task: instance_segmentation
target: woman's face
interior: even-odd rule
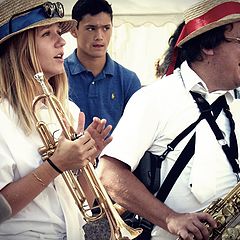
[[[42,27],[38,27],[36,31],[36,53],[40,63],[43,72],[46,78],[48,79],[53,76],[56,75],[60,74],[64,72],[64,58],[63,60],[64,51],[63,47],[66,43],[64,39],[61,36],[61,30],[58,23],[46,26]]]

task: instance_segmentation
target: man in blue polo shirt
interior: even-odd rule
[[[114,129],[118,122],[122,114],[126,104],[134,92],[141,88],[140,81],[135,73],[125,68],[116,62],[112,60],[107,51],[108,46],[112,35],[112,18],[113,18],[111,5],[106,0],[78,0],[72,10],[72,18],[78,21],[78,26],[71,32],[77,41],[77,48],[70,56],[65,59],[65,68],[68,76],[70,88],[69,93],[70,98],[75,102],[86,115],[86,127],[91,123],[94,116],[105,118]]]

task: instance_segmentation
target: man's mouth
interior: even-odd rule
[[[93,47],[100,48],[104,47],[104,45],[102,44],[94,44]]]

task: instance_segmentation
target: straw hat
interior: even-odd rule
[[[220,26],[231,23],[235,22],[240,21],[240,0],[204,0],[194,5],[190,8],[184,12],[185,25],[179,38],[176,45],[179,47],[191,39],[201,34]]]
[[[24,31],[37,27],[48,25],[56,23],[60,23],[60,26],[62,30],[62,34],[68,32],[72,27],[76,25],[76,21],[71,19],[67,19],[63,17],[64,11],[62,8],[62,15],[59,16],[57,9],[58,4],[53,3],[51,6],[52,15],[51,17],[47,15],[45,9],[44,11],[43,5],[48,1],[44,0],[2,0],[0,3],[0,44],[1,44],[8,39],[13,36]]]

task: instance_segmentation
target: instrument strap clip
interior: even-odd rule
[[[169,152],[174,150],[174,148],[169,144],[168,143],[167,148],[163,153],[163,154],[159,156],[159,157],[161,161],[165,160],[165,159]]]

